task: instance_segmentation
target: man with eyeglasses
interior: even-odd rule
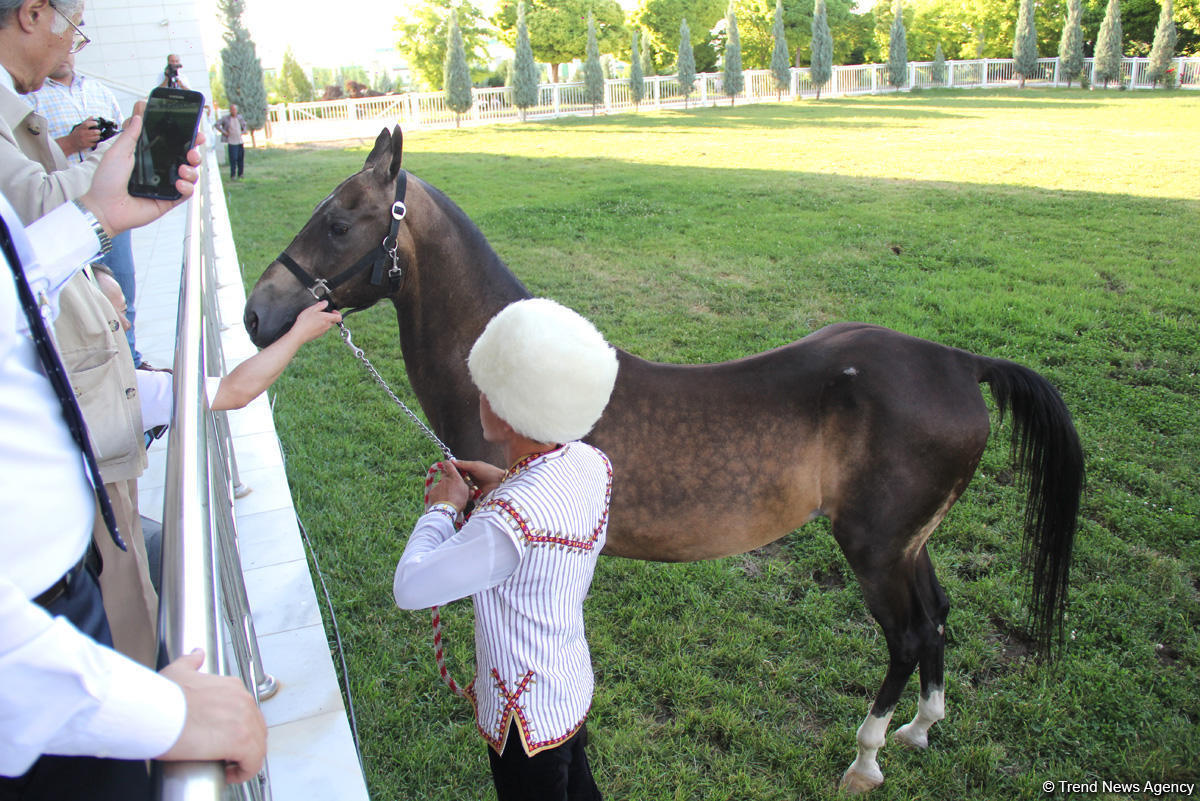
[[[80,196],[86,191],[106,146],[102,145],[79,163],[70,164],[59,145],[50,137],[50,126],[21,96],[40,89],[47,78],[69,55],[82,49],[89,41],[82,31],[84,0],[0,0],[0,95],[0,188],[20,215],[27,220],[35,219],[48,210]]]

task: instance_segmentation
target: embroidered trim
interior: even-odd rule
[[[537,460],[561,452],[566,448],[566,443],[550,450],[531,454],[521,459],[510,467],[501,480],[501,483],[520,474],[528,469]]]
[[[530,756],[558,745],[574,736],[586,721],[588,708],[581,720],[562,735],[546,740],[532,740],[533,728],[519,702],[520,697],[529,689],[529,685],[535,682],[535,674],[533,670],[527,671],[518,683],[515,691],[510,692],[505,682],[500,676],[496,667],[490,671],[499,695],[505,701],[505,705],[498,714],[494,733],[485,729],[478,719],[478,703],[475,688],[475,680],[467,687],[467,692],[476,710],[476,728],[496,753],[501,753],[505,745],[504,741],[511,719],[516,718],[516,727],[525,753]]]
[[[443,502],[439,502],[431,505],[426,509],[425,514],[436,512],[446,515],[453,523],[456,520],[459,513],[456,507],[449,503]]]

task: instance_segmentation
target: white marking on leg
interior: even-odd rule
[[[932,725],[945,718],[944,689],[938,688],[931,690],[928,696],[923,695],[919,698],[917,713],[913,720],[896,730],[895,737],[914,747],[925,749],[928,745],[928,732]]]
[[[869,712],[857,731],[856,739],[858,746],[856,758],[842,777],[841,788],[851,793],[864,792],[882,784],[883,776],[875,756],[885,743],[887,730],[892,716],[892,710],[880,718]]]
[[[857,375],[858,371],[855,367],[851,366],[844,369],[843,373],[848,376],[852,377]]]

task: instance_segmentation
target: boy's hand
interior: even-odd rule
[[[438,465],[442,474],[436,483],[429,489],[428,500],[429,505],[437,503],[448,503],[452,505],[461,513],[466,506],[470,497],[470,492],[462,477],[451,462],[442,462]]]
[[[480,493],[484,495],[494,490],[503,479],[505,473],[503,469],[482,461],[474,461],[452,460],[453,466],[473,479]]]
[[[298,316],[289,332],[299,337],[301,344],[311,341],[321,336],[333,326],[342,321],[342,314],[336,310],[327,312],[323,310],[329,305],[329,301],[323,299],[304,309]]]

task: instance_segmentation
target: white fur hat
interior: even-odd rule
[[[615,383],[618,366],[616,353],[590,321],[552,300],[537,298],[513,302],[492,318],[471,349],[468,359],[469,374],[478,389],[486,396],[494,412],[519,434],[539,442],[568,442],[582,438],[592,429],[607,405]]]

